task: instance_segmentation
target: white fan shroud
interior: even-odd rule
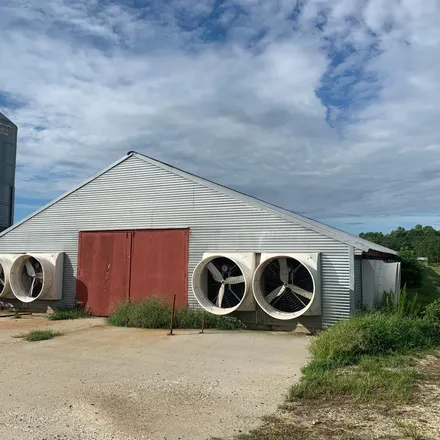
[[[254,253],[218,253],[204,253],[203,258],[194,270],[192,277],[192,289],[196,299],[201,306],[210,313],[217,315],[226,315],[236,311],[254,311],[257,307],[254,299],[250,292],[252,277],[256,265],[255,263],[256,257]],[[217,259],[227,259],[232,261],[240,270],[244,277],[244,291],[242,299],[233,307],[223,308],[217,306],[209,300],[207,292],[208,264]]]
[[[10,284],[12,292],[17,299],[25,303],[29,303],[38,300],[58,300],[62,298],[63,263],[64,257],[64,253],[27,253],[17,258],[13,264],[10,271]],[[32,296],[30,293],[31,280],[33,279],[29,274],[29,263],[37,262],[39,267],[36,279],[41,281],[41,288],[38,293]]]
[[[13,264],[15,260],[23,254],[0,254],[0,298],[9,299],[16,299],[12,292],[10,284],[10,271]]]
[[[300,254],[286,253],[282,254],[268,253],[261,254],[260,263],[255,271],[252,282],[253,294],[256,301],[263,311],[273,318],[280,320],[291,320],[304,315],[320,315],[321,313],[320,255],[319,253],[305,254]],[[276,260],[283,259],[293,259],[302,264],[307,270],[310,275],[313,282],[313,293],[311,299],[307,305],[299,311],[293,312],[285,312],[278,309],[266,301],[265,289],[262,285],[263,281],[263,275],[268,265]]]

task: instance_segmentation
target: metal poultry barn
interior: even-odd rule
[[[155,295],[169,299],[175,293],[178,305],[202,308],[219,315],[238,314],[244,321],[258,326],[295,327],[299,322],[310,329],[324,327],[353,314],[364,301],[362,270],[365,262],[376,261],[374,267],[369,263],[368,270],[379,271],[377,284],[367,287],[375,296],[384,288],[381,274],[385,267],[393,280],[386,286],[397,291],[400,279],[394,251],[227,188],[135,152],[129,152],[126,156],[83,183],[0,234],[0,262],[3,266],[3,297],[20,308],[45,311],[47,307],[74,306],[78,301],[90,307],[97,315],[106,316],[121,302],[129,300],[137,301]]]

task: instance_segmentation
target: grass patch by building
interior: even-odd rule
[[[437,438],[440,415],[440,298],[421,308],[414,307],[413,295],[404,295],[400,305],[389,305],[340,322],[318,335],[310,344],[311,360],[303,369],[300,381],[291,388],[282,412],[275,417],[267,417],[259,428],[236,436],[235,440],[368,440],[372,438],[384,440],[399,440],[404,438],[415,440]]]
[[[343,397],[359,402],[378,403],[382,402],[407,403],[411,401],[416,382],[422,377],[417,371],[415,359],[411,356],[391,355],[385,357],[377,356],[368,356],[362,357],[358,364],[349,367],[331,368],[325,368],[317,362],[313,362],[303,369],[303,377],[300,382],[290,389],[289,401],[295,401],[302,398],[309,399],[331,399],[337,397]]]
[[[69,309],[56,309],[53,314],[48,316],[48,320],[68,320],[84,318],[92,317],[93,315],[90,310],[82,308],[71,308]]]
[[[171,307],[168,303],[157,298],[153,298],[144,301],[135,303],[129,302],[122,304],[107,320],[109,324],[116,326],[144,328],[159,329],[164,329],[169,328],[171,319]],[[233,317],[216,316],[201,310],[185,308],[176,308],[174,320],[174,327],[184,329],[201,329],[203,320],[205,328],[213,328],[223,330],[231,330],[244,328],[243,322]]]
[[[41,341],[51,339],[58,336],[60,336],[63,334],[61,332],[52,330],[53,329],[38,329],[34,330],[30,330],[29,332],[19,334],[13,337],[18,338],[20,338],[25,340],[31,342]]]
[[[290,401],[300,398],[313,399],[332,396],[342,396],[359,401],[382,402],[403,402],[411,399],[415,384],[419,377],[415,365],[415,356],[427,350],[440,346],[440,330],[432,321],[431,317],[406,317],[396,313],[373,312],[340,322],[315,338],[310,347],[312,361],[303,369],[301,381],[292,387],[290,394]]]

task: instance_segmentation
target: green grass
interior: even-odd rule
[[[21,338],[27,341],[32,342],[40,341],[45,340],[51,339],[58,336],[60,336],[63,334],[61,332],[52,330],[53,329],[45,329],[41,330],[37,329],[38,330],[30,330],[30,331],[26,333],[22,333],[13,337],[17,338]]]
[[[419,360],[429,354],[440,357],[440,301],[437,295],[425,296],[420,306],[415,302],[419,296],[403,293],[400,304],[384,303],[379,310],[371,310],[347,320],[339,322],[314,338],[310,346],[311,360],[303,369],[300,381],[291,388],[281,417],[268,417],[259,428],[234,437],[235,440],[349,440],[371,438],[355,434],[344,425],[345,420],[326,419],[315,424],[315,412],[332,411],[342,406],[352,414],[356,414],[358,408],[365,408],[364,404],[368,404],[369,412],[393,411],[400,404],[408,404],[414,401],[417,385],[421,380],[437,382],[440,376],[436,369],[423,367]],[[401,433],[408,438],[421,439],[422,435],[416,426],[408,422],[403,422],[399,425]],[[397,437],[386,436],[379,438],[389,439]]]
[[[50,320],[67,320],[74,319],[87,318],[93,316],[93,315],[90,310],[79,308],[74,308],[72,309],[56,309],[54,313],[54,314],[48,316],[49,321]]]
[[[421,318],[408,318],[397,315],[378,312],[374,312],[354,317],[352,319],[339,322],[315,338],[311,345],[310,349],[314,362],[319,362],[335,367],[357,364],[363,356],[371,356],[386,355],[398,353],[406,354],[414,350],[428,349],[440,345],[440,332],[428,320]]]
[[[313,399],[347,397],[359,402],[377,403],[382,402],[407,403],[411,401],[416,382],[420,377],[415,366],[414,358],[410,356],[392,355],[385,357],[363,357],[358,364],[350,367],[332,368],[326,368],[321,364],[313,362],[303,369],[303,379],[290,389],[289,401],[295,401],[302,398]]]
[[[264,417],[262,426],[247,433],[244,433],[234,436],[234,440],[320,440],[323,438],[315,435],[310,428],[307,428],[298,424],[294,424],[286,423],[286,420],[276,417]],[[226,439],[212,438],[210,440],[224,440]]]
[[[162,329],[166,329],[170,327],[171,315],[171,308],[168,303],[157,298],[154,298],[137,303],[128,302],[121,305],[107,320],[109,324],[117,326],[143,328]],[[174,328],[197,329],[201,329],[203,320],[205,323],[205,328],[214,328],[222,330],[230,330],[244,328],[243,323],[237,319],[232,317],[216,316],[200,310],[190,309],[186,308],[178,308],[175,313]]]
[[[365,402],[403,402],[411,399],[418,376],[413,360],[418,353],[440,346],[440,328],[432,323],[432,319],[400,316],[398,309],[395,313],[371,312],[338,323],[314,339],[310,347],[312,360],[302,371],[303,375],[299,383],[293,386],[290,392],[290,401],[302,398],[313,399],[342,396]]]

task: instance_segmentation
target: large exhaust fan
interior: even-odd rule
[[[256,270],[253,279],[253,293],[258,304],[267,314],[276,319],[285,320],[293,319],[303,315],[319,315],[321,311],[319,271],[319,254],[306,255],[302,254],[262,254],[260,264]]]
[[[253,298],[249,293],[252,275],[255,268],[255,254],[249,253],[237,253],[211,254],[205,253],[202,260],[197,266],[194,271],[192,279],[192,285],[195,296],[200,305],[206,310],[217,315],[225,315],[237,310],[244,311],[250,311],[255,310],[255,302]]]
[[[15,298],[11,291],[10,280],[10,271],[12,266],[14,262],[20,255],[14,254],[2,254],[0,257],[0,298],[6,298],[8,299]]]
[[[12,292],[17,299],[26,303],[32,302],[38,299],[51,300],[60,300],[62,296],[63,264],[64,254],[60,253],[53,253],[51,254],[26,254],[17,258],[13,264],[10,271],[10,283]]]

